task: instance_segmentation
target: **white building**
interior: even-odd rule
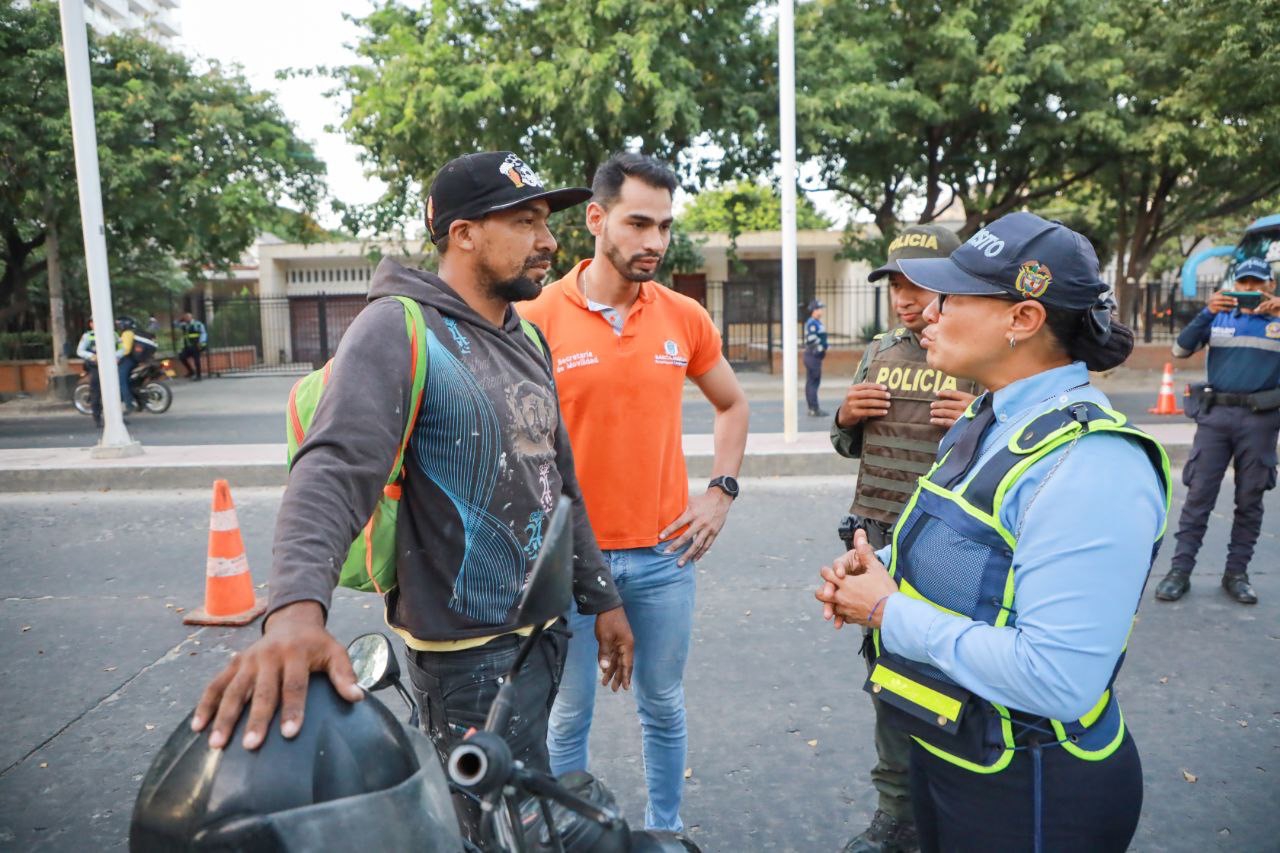
[[[170,46],[180,32],[175,10],[179,7],[181,0],[83,0],[86,22],[93,31],[104,36],[125,31],[135,31],[160,44]]]

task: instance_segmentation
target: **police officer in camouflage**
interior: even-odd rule
[[[841,524],[840,537],[851,550],[854,529],[862,528],[875,550],[888,544],[892,530],[916,486],[917,478],[931,469],[942,434],[960,417],[979,390],[971,381],[956,379],[928,366],[919,335],[926,325],[923,310],[936,297],[905,278],[897,263],[904,259],[948,257],[960,242],[951,230],[938,225],[916,225],[907,228],[890,243],[887,262],[868,276],[872,282],[888,277],[892,305],[900,326],[875,338],[867,348],[830,430],[833,447],[842,457],[862,459],[851,511]],[[873,698],[877,718],[875,737],[878,760],[870,775],[878,794],[878,808],[869,827],[845,846],[845,853],[876,851],[904,853],[918,849],[908,782],[910,737],[883,724],[879,702]]]
[[[1276,284],[1269,262],[1261,258],[1247,258],[1236,264],[1231,290],[1216,293],[1179,336],[1173,348],[1174,357],[1185,358],[1207,345],[1207,382],[1190,385],[1185,408],[1197,425],[1191,453],[1181,475],[1188,492],[1180,520],[1171,570],[1156,587],[1155,598],[1175,602],[1188,592],[1192,570],[1228,464],[1234,461],[1235,511],[1222,585],[1229,596],[1243,605],[1258,602],[1246,572],[1262,527],[1264,493],[1275,487],[1277,478],[1277,438],[1280,433],[1280,297],[1275,296]]]

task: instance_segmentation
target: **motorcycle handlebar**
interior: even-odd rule
[[[450,778],[459,786],[476,794],[485,795],[498,789],[512,778],[514,767],[510,749],[503,738],[493,732],[479,731],[452,749],[449,756],[447,771]]]
[[[611,829],[617,827],[622,820],[622,816],[612,809],[595,804],[572,793],[547,774],[526,768],[513,760],[509,747],[502,737],[492,731],[478,731],[451,750],[447,769],[449,776],[456,785],[477,795],[484,796],[500,789],[503,785],[511,784],[525,793],[557,802],[566,808]]]
[[[555,779],[543,773],[518,766],[514,771],[515,785],[526,792],[558,803],[570,810],[609,829],[614,829],[622,824],[622,816],[612,809],[595,804],[572,793],[559,784]]]

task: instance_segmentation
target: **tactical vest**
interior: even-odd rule
[[[86,333],[87,337],[87,349],[96,355],[97,353],[96,331],[91,330]],[[113,334],[114,343],[118,346],[121,337],[117,334]]]
[[[916,487],[917,479],[930,470],[946,429],[930,424],[930,404],[938,399],[937,392],[945,388],[978,394],[978,385],[970,381],[957,379],[926,365],[926,351],[914,341],[906,329],[900,328],[875,339],[876,350],[869,365],[865,381],[882,383],[890,388],[891,402],[887,415],[864,421],[860,468],[851,512],[890,525],[897,521]]]
[[[888,569],[904,594],[926,602],[944,612],[1001,627],[1017,627],[1013,560],[1018,538],[999,521],[1004,496],[1029,467],[1057,448],[1099,433],[1124,434],[1138,440],[1161,479],[1167,513],[1172,492],[1168,458],[1158,441],[1128,425],[1125,415],[1086,401],[1045,412],[1026,425],[1008,444],[985,461],[967,483],[953,490],[931,481],[961,430],[949,431],[938,454],[938,463],[920,482],[893,534],[893,555]],[[1045,745],[1056,742],[1075,757],[1100,761],[1113,753],[1124,739],[1124,719],[1111,689],[1125,657],[1123,648],[1107,685],[1091,710],[1076,721],[1058,721],[1011,709],[968,692],[935,667],[890,653],[881,647],[880,630],[871,632],[875,663],[864,688],[880,699],[889,724],[912,735],[929,753],[976,773],[995,773],[1007,767],[1017,749],[1032,740]],[[1153,563],[1164,533],[1163,524],[1150,553]]]

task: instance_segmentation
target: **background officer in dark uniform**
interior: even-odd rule
[[[1192,450],[1181,477],[1188,490],[1179,525],[1171,571],[1156,587],[1155,598],[1175,602],[1189,590],[1189,580],[1227,465],[1235,460],[1235,512],[1222,586],[1234,600],[1248,605],[1258,601],[1248,579],[1247,568],[1261,531],[1264,493],[1277,485],[1277,437],[1280,432],[1280,298],[1275,297],[1275,280],[1269,264],[1261,258],[1249,258],[1237,264],[1232,292],[1261,292],[1262,300],[1251,309],[1245,301],[1219,292],[1210,298],[1205,309],[1182,331],[1173,347],[1174,357],[1185,358],[1207,345],[1207,383],[1192,384],[1185,408],[1197,425]]]
[[[818,397],[818,391],[821,379],[823,362],[828,346],[828,338],[825,326],[821,319],[825,305],[821,301],[814,299],[808,304],[809,316],[804,325],[804,353],[803,358],[806,371],[806,386],[805,390],[809,417],[827,416],[827,412],[821,410]]]
[[[890,533],[919,479],[932,466],[941,436],[965,410],[979,389],[972,381],[956,379],[929,367],[918,336],[927,324],[922,313],[936,295],[912,283],[901,272],[897,263],[902,259],[947,257],[960,243],[953,232],[939,225],[908,226],[891,244],[887,262],[869,275],[871,282],[888,276],[891,302],[901,326],[875,338],[865,352],[852,384],[831,426],[831,443],[841,456],[862,459],[852,507],[841,527],[841,536],[851,550],[854,528],[864,529],[873,548],[880,548],[889,543]],[[883,724],[878,700],[873,700],[878,715],[875,736],[878,760],[870,775],[879,795],[878,808],[870,826],[845,847],[847,853],[870,851],[911,851],[917,848],[908,781],[910,737]]]
[[[182,338],[183,347],[179,355],[179,359],[187,372],[185,376],[199,382],[202,378],[201,361],[201,356],[207,344],[207,330],[203,322],[194,318],[190,312],[184,312],[181,316],[177,326]]]

